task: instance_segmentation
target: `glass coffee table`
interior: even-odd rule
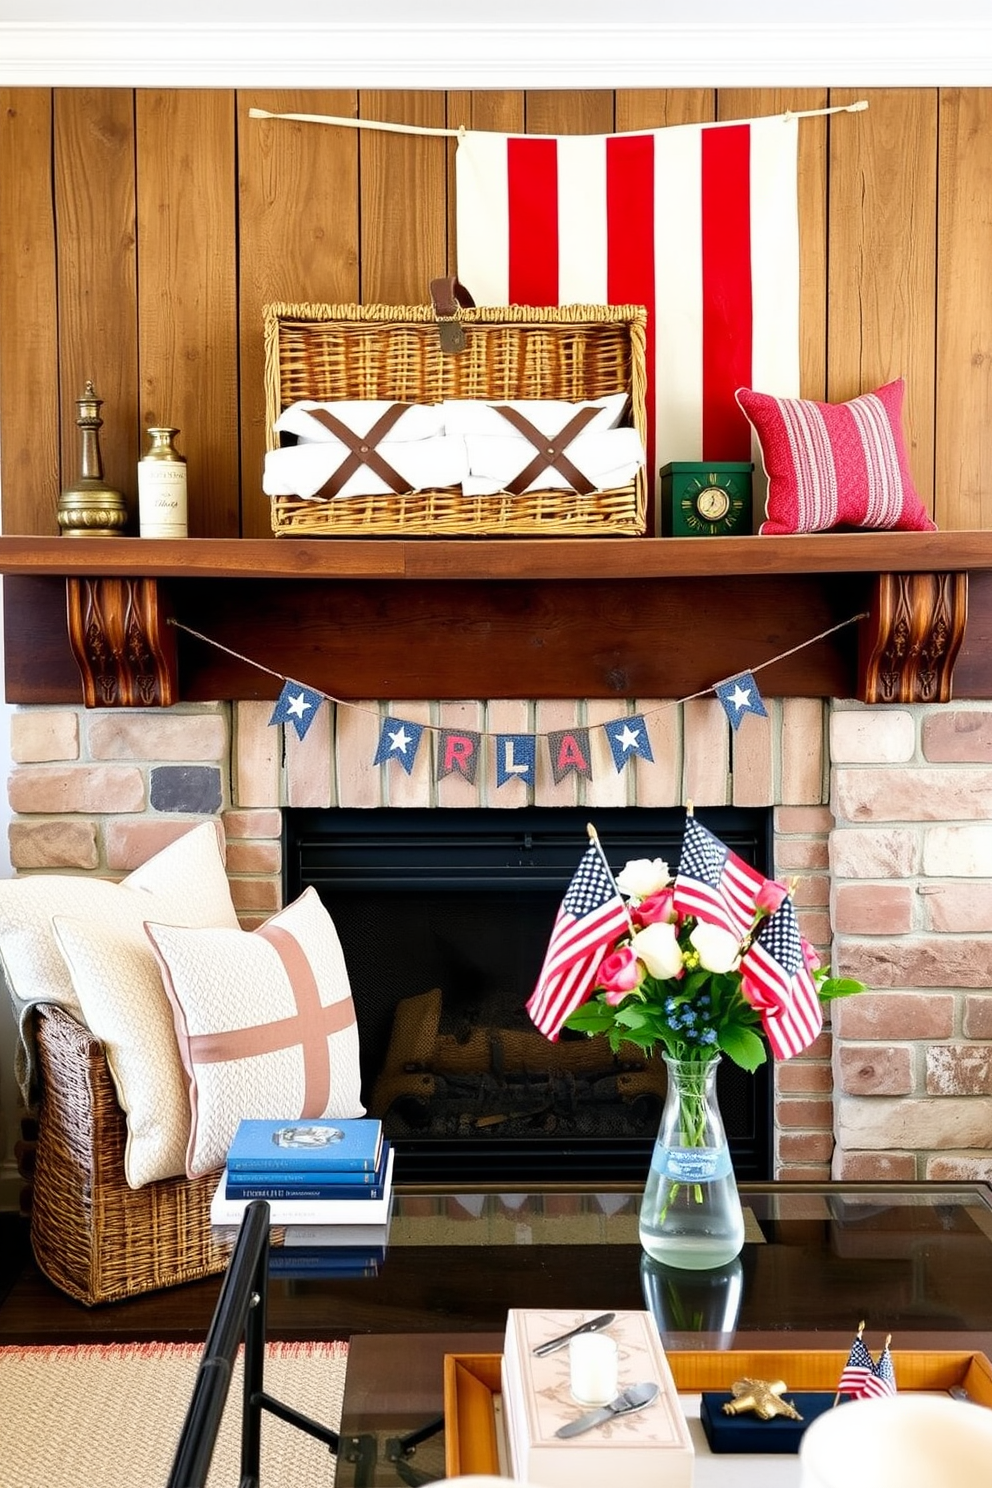
[[[269,1286],[270,1329],[286,1337],[284,1310],[308,1300],[309,1329],[351,1337],[336,1488],[422,1483],[444,1477],[443,1362],[446,1353],[500,1353],[507,1308],[576,1309],[577,1315],[646,1308],[653,1313],[667,1351],[762,1348],[847,1350],[862,1319],[877,1346],[891,1332],[893,1349],[992,1351],[992,1188],[983,1184],[742,1184],[747,1227],[744,1250],[737,1261],[717,1272],[671,1272],[642,1256],[637,1237],[638,1194],[623,1191],[547,1189],[539,1193],[397,1191],[386,1258],[376,1276],[335,1281],[278,1279]]]

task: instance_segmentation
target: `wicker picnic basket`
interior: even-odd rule
[[[132,1190],[125,1181],[123,1161],[127,1132],[101,1042],[61,1007],[44,1005],[35,1010],[35,1032],[41,1080],[41,1098],[31,1211],[31,1243],[38,1266],[59,1289],[86,1305],[109,1302],[222,1272],[230,1257],[230,1245],[212,1240],[208,1206],[219,1176],[216,1172],[191,1181],[175,1177]]]
[[[297,400],[385,399],[400,402],[434,403],[446,399],[546,399],[578,401],[626,391],[630,398],[630,420],[645,439],[645,309],[632,306],[458,307],[454,318],[464,337],[464,349],[454,353],[442,349],[440,332],[446,321],[433,306],[271,304],[264,311],[266,417],[270,450],[278,443],[272,426],[282,411]],[[634,536],[644,534],[646,515],[646,481],[643,467],[628,486],[586,494],[554,490],[466,497],[459,487],[318,501],[282,496],[272,498],[272,527],[277,536]]]

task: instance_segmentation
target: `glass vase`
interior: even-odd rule
[[[645,1303],[655,1320],[663,1345],[683,1348],[727,1350],[733,1347],[744,1292],[744,1266],[739,1256],[722,1266],[696,1271],[668,1266],[644,1254],[640,1264],[641,1286]]]
[[[679,1061],[664,1055],[668,1078],[665,1104],[640,1211],[639,1232],[642,1248],[652,1258],[676,1269],[699,1270],[724,1266],[740,1253],[744,1237],[744,1221],[727,1139],[716,1096],[716,1076],[720,1056],[704,1061]]]

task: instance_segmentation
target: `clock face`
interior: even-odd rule
[[[681,500],[682,517],[686,530],[694,535],[705,536],[721,535],[741,530],[745,507],[745,501],[733,476],[711,471],[707,477],[691,479],[686,485]]]
[[[730,506],[730,497],[723,488],[715,486],[707,486],[700,491],[696,499],[696,507],[700,516],[711,522],[718,521],[723,518]]]
[[[673,462],[661,468],[662,492],[661,526],[665,536],[710,537],[750,534],[752,526],[752,464],[743,462]]]

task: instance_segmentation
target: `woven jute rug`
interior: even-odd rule
[[[0,1348],[0,1488],[163,1488],[169,1473],[202,1350],[200,1345],[141,1344]],[[339,1425],[347,1357],[347,1343],[268,1343],[263,1388],[277,1400],[334,1429]],[[264,1411],[262,1421],[261,1485],[265,1488],[330,1488],[334,1480],[334,1457],[324,1444]],[[235,1488],[239,1481],[242,1372],[240,1359],[232,1382],[208,1481],[210,1488]]]

